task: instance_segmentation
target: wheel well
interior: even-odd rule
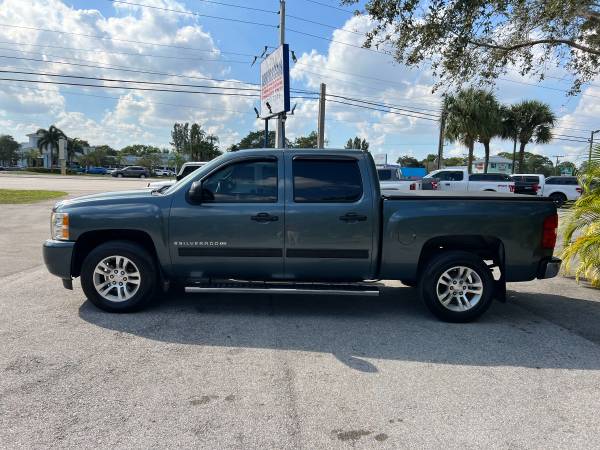
[[[501,240],[495,237],[475,235],[463,235],[459,236],[442,236],[431,239],[424,244],[419,258],[417,276],[419,276],[430,259],[444,252],[456,250],[469,252],[475,254],[484,260],[493,262],[493,266],[497,266],[502,274],[504,271],[504,248]]]
[[[122,241],[128,241],[133,242],[142,246],[157,260],[157,253],[153,242],[151,238],[146,232],[135,230],[111,229],[113,230],[103,230],[86,232],[77,239],[74,250],[74,256],[72,261],[71,270],[72,276],[76,277],[80,275],[81,266],[84,260],[91,251],[98,246],[104,243],[117,240]]]
[[[493,189],[484,189],[484,191],[491,192],[497,192]]]
[[[557,196],[559,196],[565,199],[567,199],[567,197],[565,193],[559,191],[555,191],[555,192],[550,193],[548,197]]]

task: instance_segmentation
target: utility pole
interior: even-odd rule
[[[276,133],[276,148],[285,148],[285,111],[277,116]],[[280,4],[279,15],[280,20],[279,25],[279,44],[282,45],[285,43],[285,0],[280,0],[279,3]]]
[[[320,96],[319,100],[318,121],[318,131],[317,148],[324,149],[325,133],[325,108],[326,86],[323,82],[320,85]]]
[[[444,110],[441,115],[440,120],[439,140],[438,147],[438,156],[437,169],[441,169],[442,167],[443,152],[444,140],[444,136],[446,116],[446,111]]]
[[[556,175],[560,175],[558,168],[559,162],[559,158],[561,158],[565,156],[566,155],[553,155],[554,159],[555,157],[556,159],[555,169]]]
[[[592,154],[593,145],[594,139],[594,134],[599,133],[600,131],[600,130],[596,130],[591,132],[589,149],[588,166],[588,167],[591,166]]]

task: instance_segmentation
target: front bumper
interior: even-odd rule
[[[46,240],[43,245],[43,256],[44,262],[50,273],[64,279],[71,280],[71,264],[75,242],[69,241]]]
[[[559,273],[562,262],[562,260],[553,256],[552,258],[542,261],[539,268],[537,278],[542,279],[553,278]]]

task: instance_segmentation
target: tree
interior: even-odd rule
[[[462,157],[450,157],[444,159],[444,166],[447,167],[466,166],[468,162],[468,158]]]
[[[185,157],[180,153],[176,151],[172,152],[169,158],[169,165],[175,168],[176,172],[186,161]]]
[[[118,151],[108,145],[104,144],[103,145],[95,146],[95,150],[100,150],[104,151],[107,155],[115,156],[119,156],[120,154]]]
[[[200,124],[194,123],[190,126],[189,123],[181,124],[176,122],[171,133],[172,139],[171,145],[173,146],[174,150],[182,155],[188,155],[191,161],[207,161],[212,159],[221,154],[217,144],[220,138],[213,134],[207,134]],[[157,149],[158,153],[161,150]]]
[[[152,153],[147,153],[141,156],[137,162],[137,164],[147,168],[152,171],[157,167],[162,164],[162,160],[158,152],[154,152]]]
[[[364,137],[361,141],[361,138],[357,136],[352,139],[352,138],[348,140],[345,146],[345,149],[357,149],[365,151],[369,151],[369,144]]]
[[[87,141],[77,138],[67,138],[67,161],[70,163],[73,159],[76,153],[83,153],[85,147],[89,147],[89,143]]]
[[[484,173],[488,172],[489,159],[490,153],[490,142],[492,138],[502,135],[503,130],[502,113],[503,111],[494,94],[490,92],[478,91],[479,102],[477,114],[479,122],[479,133],[478,138],[479,142],[483,144],[485,153],[484,160]]]
[[[417,159],[413,157],[408,155],[403,155],[405,156],[401,156],[397,159],[397,163],[402,167],[423,167],[423,163],[422,165]]]
[[[228,151],[234,151],[246,149],[259,148],[264,148],[264,131],[250,131],[245,137],[241,139],[239,143],[231,145]],[[270,131],[268,134],[268,148],[274,147],[275,141],[275,131]]]
[[[317,148],[318,144],[318,136],[316,131],[312,131],[306,136],[298,136],[291,145],[291,147],[296,148]]]
[[[18,151],[20,147],[13,137],[9,135],[0,135],[0,163],[6,165],[14,165],[19,158]]]
[[[141,157],[149,154],[160,153],[161,149],[157,147],[149,145],[139,144],[135,144],[133,145],[129,145],[121,149],[120,152],[123,155],[129,155]]]
[[[546,176],[551,176],[554,172],[554,166],[552,162],[549,158],[542,155],[536,154],[529,152],[524,152],[523,159],[523,169],[520,173],[537,173],[542,174]],[[508,159],[511,158],[511,153],[507,152],[501,152],[497,154]]]
[[[512,155],[506,153],[506,158],[512,160],[512,173],[515,173],[516,161],[516,148],[520,131],[520,123],[517,110],[515,104],[510,106],[503,106],[501,110],[502,119],[501,120],[501,137],[504,139],[510,139],[513,143],[513,150]]]
[[[455,95],[448,95],[444,97],[444,109],[446,116],[445,136],[450,142],[454,142],[458,141],[468,148],[468,172],[471,173],[472,168],[474,145],[481,133],[480,120],[480,110],[479,105],[481,98],[485,96],[485,92],[472,88],[461,90]]]
[[[172,132],[171,131],[172,140],[171,144],[175,150],[180,153],[185,154],[189,138],[189,124],[175,123]]]
[[[55,165],[58,159],[59,141],[61,139],[68,139],[64,132],[53,125],[51,125],[48,130],[43,129],[39,129],[36,133],[38,137],[37,145],[38,149],[42,154],[44,148],[48,148],[50,156],[50,166]],[[56,153],[56,158],[53,157]]]
[[[564,248],[561,256],[565,263],[564,268],[567,272],[574,266],[576,279],[585,278],[595,287],[600,287],[600,181],[600,147],[596,146],[592,154],[592,161],[586,165],[586,170],[579,178],[582,194],[571,208],[565,222],[563,234]]]
[[[97,148],[84,155],[79,156],[78,161],[81,166],[88,167],[92,166],[97,167],[107,165],[109,155],[105,149]]]
[[[548,143],[552,140],[552,130],[555,120],[555,115],[551,110],[549,105],[535,100],[527,100],[514,105],[514,109],[517,121],[518,135],[518,140],[520,144],[519,153],[519,173],[523,173],[524,156],[526,145],[530,142],[534,142],[539,144]]]
[[[577,93],[584,82],[591,80],[600,73],[600,5],[595,0],[565,0],[560,2],[543,0],[511,0],[487,2],[476,0],[440,0],[434,1],[402,0],[367,0],[365,7],[366,11],[375,22],[375,27],[366,34],[365,47],[387,48],[397,61],[408,66],[417,66],[428,60],[431,64],[434,74],[438,79],[437,85],[461,85],[466,82],[492,83],[511,67],[517,67],[523,75],[531,74],[543,79],[548,64],[558,64],[573,76],[570,94]],[[360,0],[342,0],[342,4],[354,4]]]

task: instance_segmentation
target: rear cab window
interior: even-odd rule
[[[363,195],[363,185],[358,160],[352,159],[314,159],[301,157],[292,160],[293,179],[293,195],[295,203],[351,203],[359,201]]]
[[[463,179],[463,172],[461,171],[442,171],[433,175],[433,178],[437,178],[441,181],[462,181]]]

